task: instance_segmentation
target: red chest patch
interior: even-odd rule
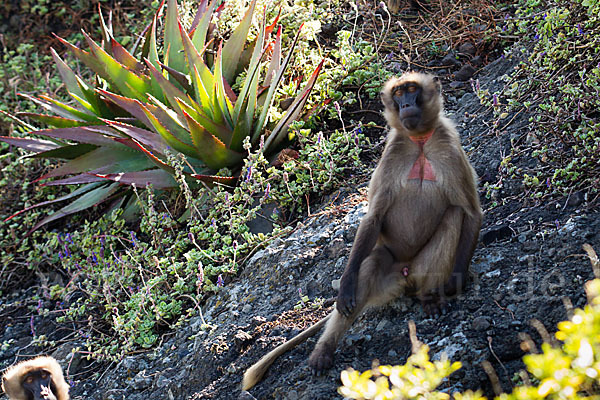
[[[423,136],[419,137],[415,137],[409,136],[410,139],[419,146],[420,150],[420,154],[409,172],[408,179],[419,179],[420,181],[427,180],[432,181],[436,181],[435,173],[431,164],[425,156],[424,151],[424,146],[431,137],[434,131],[432,131],[427,134]]]

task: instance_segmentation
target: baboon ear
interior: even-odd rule
[[[441,94],[442,90],[442,86],[440,78],[436,76],[434,76],[433,79],[434,84],[439,94]]]
[[[387,81],[383,86],[379,94],[380,94],[380,98],[381,102],[385,105],[387,105],[387,102],[390,95],[389,96],[388,82],[390,81]]]

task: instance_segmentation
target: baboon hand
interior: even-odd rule
[[[347,278],[342,276],[340,287],[336,303],[336,308],[343,316],[348,317],[352,314],[356,307],[356,288],[357,290],[356,278]]]

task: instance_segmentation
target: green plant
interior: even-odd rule
[[[270,168],[269,172],[273,175],[273,199],[282,206],[292,208],[296,207],[296,211],[301,212],[305,203],[305,196],[311,193],[318,193],[337,187],[349,172],[359,169],[362,164],[359,157],[362,150],[360,146],[368,141],[363,132],[361,124],[349,132],[336,130],[326,137],[319,131],[315,135],[308,129],[302,128],[303,122],[297,122],[292,127],[292,131],[298,139],[300,148],[296,157],[288,157],[282,164],[280,169]]]
[[[355,399],[435,399],[440,400],[451,399],[447,393],[435,391],[445,378],[461,367],[460,361],[452,363],[446,359],[430,362],[428,353],[429,349],[428,345],[419,344],[418,348],[412,354],[404,365],[392,366],[388,365],[376,367],[363,373],[350,369],[341,372],[342,386],[338,388],[338,393],[346,398]],[[467,392],[463,394],[454,394],[454,398],[458,400],[484,400],[479,393]]]
[[[67,233],[53,234],[43,247],[52,262],[61,265],[70,278],[65,286],[52,286],[49,297],[63,302],[64,313],[56,322],[71,322],[87,320],[78,330],[79,339],[87,343],[83,353],[102,358],[118,359],[132,350],[153,347],[163,330],[175,328],[193,314],[202,316],[200,306],[203,297],[218,290],[236,273],[239,265],[270,236],[250,233],[248,222],[254,218],[262,203],[269,200],[269,183],[265,171],[268,164],[259,145],[258,151],[248,154],[243,168],[254,173],[241,177],[239,185],[230,191],[219,185],[212,188],[201,187],[193,192],[180,180],[188,207],[194,211],[183,225],[176,222],[169,211],[158,203],[150,186],[144,191],[135,190],[135,195],[144,206],[138,233],[129,229],[121,216],[122,210],[117,210]],[[171,160],[177,171],[178,179],[182,179],[183,159]],[[286,232],[275,226],[274,235]],[[245,139],[245,149],[250,150],[249,139]]]
[[[155,346],[162,332],[175,328],[192,315],[202,315],[200,305],[205,297],[225,286],[237,272],[240,265],[256,250],[274,236],[285,234],[287,230],[278,226],[276,216],[270,216],[274,223],[272,234],[251,233],[248,222],[255,218],[262,204],[274,201],[295,205],[302,202],[308,194],[320,192],[351,172],[354,157],[358,157],[362,135],[358,130],[353,134],[335,133],[334,137],[327,137],[319,133],[316,138],[304,135],[299,142],[302,147],[296,157],[285,163],[297,163],[297,172],[288,174],[287,182],[294,190],[291,196],[283,182],[287,170],[282,166],[272,166],[264,156],[262,143],[253,151],[248,137],[244,146],[247,153],[238,184],[233,190],[222,186],[190,188],[183,177],[184,161],[181,155],[170,160],[176,171],[175,176],[182,188],[182,196],[191,215],[183,222],[178,222],[170,211],[173,201],[159,202],[152,188],[134,191],[143,212],[138,231],[131,231],[117,210],[63,233],[43,232],[45,240],[31,254],[44,254],[50,264],[61,265],[68,277],[66,285],[51,287],[50,298],[61,301],[64,314],[57,322],[78,325],[77,335],[87,346],[83,353],[102,358],[118,359],[133,350]],[[310,170],[307,165],[313,165],[312,173],[315,178],[324,176],[310,183]],[[330,165],[329,156],[344,166]],[[327,161],[321,165],[314,162],[320,157]],[[38,237],[43,233],[35,232]]]
[[[510,164],[506,170],[507,175],[521,178],[531,198],[539,199],[558,194],[564,196],[576,191],[582,191],[592,195],[600,191],[600,171],[597,167],[600,162],[599,152],[600,144],[599,127],[596,116],[600,103],[600,99],[597,95],[600,89],[600,66],[598,62],[600,22],[600,5],[597,1],[577,0],[567,4],[554,1],[522,1],[517,4],[516,18],[508,20],[506,29],[520,36],[525,36],[532,44],[528,50],[528,60],[524,61],[507,78],[507,83],[503,90],[493,95],[496,99],[502,97],[502,104],[495,108],[495,114],[500,117],[526,110],[529,116],[529,127],[526,139],[513,144],[511,157],[515,160],[527,155],[537,161],[532,168],[514,169]]]
[[[560,322],[555,337],[562,342],[559,346],[544,342],[541,354],[531,354],[524,356],[523,360],[529,372],[537,383],[534,385],[530,383],[516,388],[509,394],[503,394],[496,399],[501,400],[578,399],[597,399],[600,395],[600,279],[595,279],[586,283],[585,287],[588,298],[588,304],[582,309],[576,309],[569,321]],[[600,265],[597,255],[589,245],[583,245],[594,267],[596,276],[600,276]]]
[[[249,47],[245,46],[256,1],[252,2],[241,22],[228,40],[217,45],[210,36],[211,22],[217,2],[202,1],[190,30],[184,29],[178,15],[176,0],[169,0],[166,14],[162,62],[159,57],[156,35],[159,10],[145,36],[138,59],[117,42],[112,35],[112,28],[101,21],[103,44],[99,45],[84,33],[90,51],[84,51],[62,40],[75,56],[96,74],[94,86],[88,85],[53,51],[53,57],[74,104],[67,104],[47,96],[27,97],[55,115],[24,113],[27,117],[55,128],[37,131],[30,125],[19,120],[33,134],[51,139],[0,137],[2,141],[36,152],[36,156],[64,159],[66,163],[39,179],[62,178],[46,183],[50,185],[84,185],[69,194],[49,202],[40,203],[26,209],[59,201],[74,199],[70,204],[38,222],[33,230],[49,222],[109,200],[119,201],[128,216],[137,205],[131,191],[132,186],[164,189],[177,187],[174,167],[168,163],[169,153],[182,153],[185,157],[184,177],[189,185],[196,186],[200,181],[230,183],[236,180],[236,176],[214,176],[216,172],[226,167],[238,172],[243,162],[243,141],[248,136],[255,147],[262,135],[266,136],[264,151],[270,154],[284,142],[289,124],[299,116],[321,69],[319,65],[301,92],[275,126],[269,126],[267,117],[298,38],[294,40],[285,59],[281,57],[281,27],[272,42],[267,39],[276,25],[265,26],[264,19],[254,42]],[[240,73],[247,76],[238,94],[234,93],[230,85]],[[262,60],[270,50],[272,56],[267,66]],[[259,78],[265,68],[264,79]]]

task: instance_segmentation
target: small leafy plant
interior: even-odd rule
[[[338,388],[338,393],[346,398],[353,399],[420,399],[444,400],[450,399],[450,395],[434,390],[441,384],[444,379],[457,370],[461,368],[461,362],[452,363],[446,359],[431,362],[428,355],[429,347],[418,342],[413,353],[404,365],[393,366],[387,365],[377,367],[362,373],[351,369],[342,371],[341,376],[342,386]],[[479,392],[475,393],[469,391],[463,394],[454,394],[456,400],[478,400],[483,399]]]
[[[33,230],[56,219],[108,201],[125,209],[125,216],[138,206],[130,187],[176,188],[175,169],[168,161],[171,154],[183,154],[185,160],[183,172],[187,184],[195,188],[202,181],[211,184],[216,182],[233,184],[243,162],[243,142],[246,137],[255,149],[261,136],[266,136],[263,150],[270,155],[285,142],[289,124],[299,117],[320,71],[321,63],[279,121],[271,127],[267,118],[298,39],[297,33],[286,57],[282,58],[281,28],[277,29],[274,40],[269,40],[277,21],[267,27],[264,20],[253,43],[245,45],[256,3],[252,1],[245,15],[227,41],[217,43],[211,34],[217,1],[202,1],[190,28],[185,30],[178,15],[176,0],[168,0],[161,60],[156,32],[161,9],[157,13],[147,31],[143,43],[128,51],[113,38],[112,29],[101,16],[102,43],[98,44],[83,32],[90,50],[85,51],[61,39],[76,57],[95,73],[94,85],[88,84],[67,65],[53,49],[52,54],[73,103],[65,103],[44,95],[37,97],[25,96],[54,115],[27,113],[19,114],[52,127],[41,131],[18,119],[31,134],[47,138],[0,137],[2,141],[35,152],[35,157],[57,158],[67,162],[39,179],[57,178],[46,185],[83,185],[67,195],[31,206],[24,210],[65,200],[74,201],[34,225]],[[230,85],[242,73],[246,77],[238,92],[234,92]],[[221,168],[228,168],[234,174],[215,176]],[[270,62],[264,61],[270,53]]]
[[[560,346],[543,343],[541,354],[530,354],[522,357],[528,372],[527,383],[514,389],[511,394],[502,394],[494,400],[517,400],[568,399],[579,400],[600,398],[600,262],[593,248],[587,244],[583,246],[588,255],[597,278],[586,283],[585,287],[588,297],[588,304],[582,309],[576,309],[573,316],[567,321],[560,322],[555,337],[561,342]],[[428,346],[419,344],[404,366],[379,366],[363,373],[352,370],[346,370],[341,373],[342,386],[337,391],[346,398],[357,399],[451,399],[450,394],[434,391],[442,380],[461,367],[459,362],[451,363],[447,360],[431,362],[428,356]],[[452,398],[459,400],[486,400],[480,393],[469,391],[465,393],[453,393]],[[535,379],[536,385],[532,384],[529,375]]]
[[[486,92],[487,101],[493,101],[495,114],[501,119],[512,113],[526,111],[529,115],[529,127],[526,137],[512,143],[512,151],[506,158],[506,168],[502,168],[506,175],[521,179],[532,198],[540,199],[555,195],[566,196],[579,191],[590,200],[600,191],[600,138],[597,111],[600,106],[600,64],[597,57],[600,47],[598,36],[600,29],[600,3],[596,1],[578,0],[567,3],[552,1],[529,1],[518,1],[515,19],[507,19],[505,29],[519,36],[524,36],[531,45],[527,60],[522,62],[506,79],[507,83],[502,92],[494,93],[492,98]],[[526,155],[537,160],[533,167],[515,168],[515,161]]]

